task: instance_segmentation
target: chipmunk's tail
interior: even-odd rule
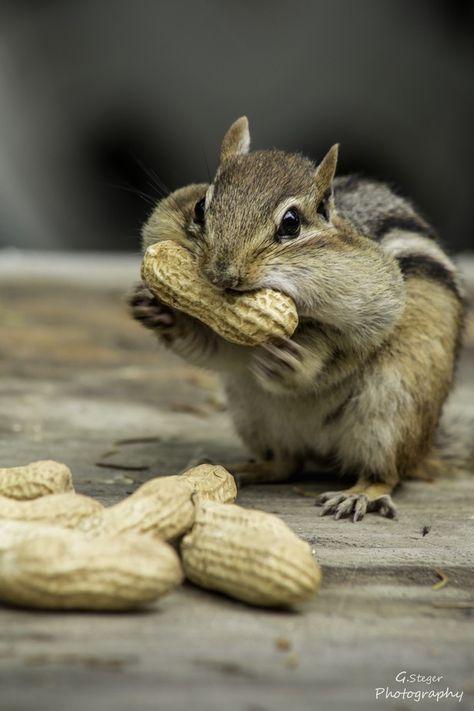
[[[458,473],[474,473],[474,403],[464,403],[457,401],[447,404],[440,421],[430,454],[424,459],[416,471],[411,473],[411,477],[431,480],[440,476],[449,476]]]
[[[455,407],[447,408],[446,413],[442,416],[435,441],[435,445],[439,452],[441,459],[455,469],[468,471],[474,473],[474,410],[471,405],[470,409],[463,407],[456,411]]]

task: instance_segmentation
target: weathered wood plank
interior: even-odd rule
[[[0,709],[77,710],[184,709],[261,711],[271,709],[381,708],[374,691],[376,687],[403,688],[394,678],[399,671],[443,675],[441,683],[405,685],[411,688],[464,690],[464,709],[473,689],[474,610],[465,604],[474,601],[474,476],[466,476],[432,483],[408,482],[397,493],[400,517],[397,522],[371,516],[357,524],[320,517],[312,499],[294,490],[294,484],[250,488],[241,492],[240,503],[278,513],[299,534],[314,545],[326,576],[320,595],[295,614],[260,611],[186,586],[144,613],[118,615],[52,614],[0,609]],[[128,319],[122,293],[135,274],[135,263],[120,272],[120,279],[59,282],[56,276],[26,282],[13,270],[0,286],[0,461],[4,467],[50,456],[71,465],[79,490],[109,503],[116,501],[152,475],[178,471],[204,455],[224,462],[244,455],[223,407],[217,380],[157,350],[151,337]],[[473,338],[460,364],[457,398],[467,406],[474,402]],[[383,702],[386,709],[410,708],[410,700],[392,699]],[[447,587],[434,591],[438,567],[450,577]],[[297,485],[308,492],[321,491],[323,487],[307,478]],[[423,708],[462,708],[454,699]],[[279,649],[278,638],[288,640],[286,650]]]

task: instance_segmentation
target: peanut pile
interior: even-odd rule
[[[74,491],[70,472],[64,465],[48,461],[0,471],[0,600],[13,605],[34,608],[100,610],[129,610],[151,603],[181,584],[185,576],[196,585],[221,592],[245,602],[261,606],[286,607],[311,598],[320,586],[320,569],[313,557],[309,545],[300,539],[275,515],[234,505],[237,491],[234,479],[222,466],[203,464],[179,475],[150,479],[117,505],[107,507]],[[180,558],[171,541],[179,545]]]

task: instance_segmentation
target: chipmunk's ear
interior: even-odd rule
[[[332,185],[336,170],[338,155],[339,144],[334,144],[324,157],[316,169],[315,174],[315,181],[318,194],[321,196],[332,194]]]
[[[250,145],[250,139],[249,126],[247,117],[242,116],[232,124],[225,135],[221,145],[220,156],[220,163],[222,164],[226,162],[230,159],[240,154],[244,154],[248,153]]]

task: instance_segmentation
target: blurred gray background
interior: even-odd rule
[[[275,147],[306,152],[317,161],[335,140],[341,143],[340,173],[354,171],[385,179],[413,198],[453,252],[473,248],[473,202],[471,197],[472,73],[472,3],[453,0],[254,0],[207,0],[162,2],[155,0],[84,0],[80,2],[44,0],[40,2],[3,2],[0,6],[0,247],[72,250],[139,250],[139,229],[160,192],[213,175],[220,141],[229,123],[244,113],[250,117],[253,147]]]

